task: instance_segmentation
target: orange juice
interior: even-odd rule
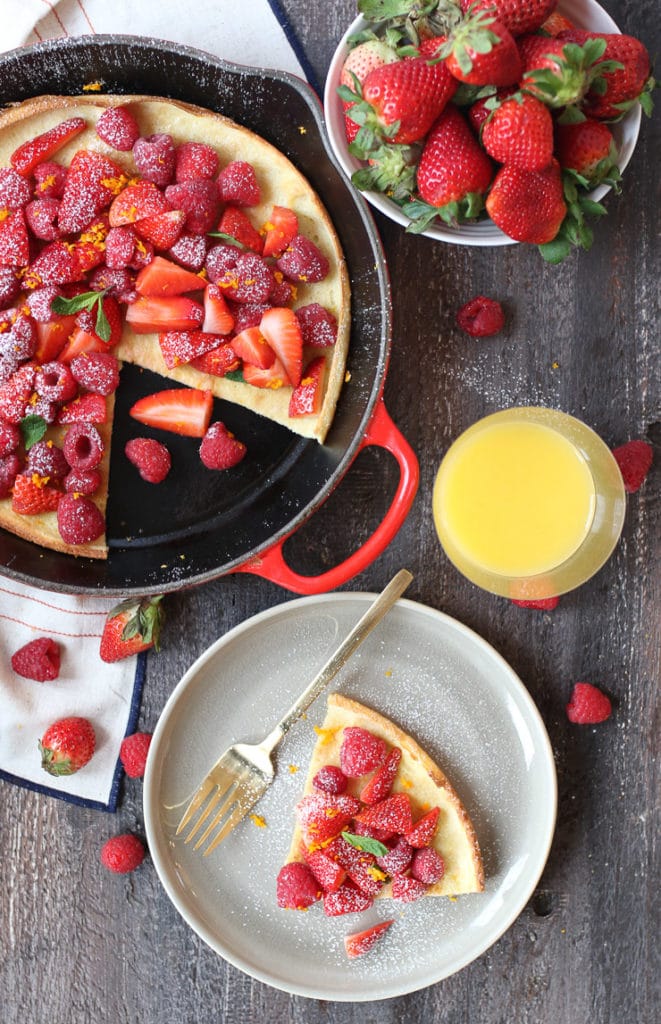
[[[609,471],[610,453],[590,429],[562,413],[551,410],[521,409],[494,414],[472,426],[454,442],[443,460],[434,485],[432,507],[437,533],[448,556],[464,574],[488,589],[511,596],[517,595],[516,581],[535,579],[543,581],[543,592],[558,593],[578,583],[552,579],[558,567],[570,565],[586,542],[597,531],[596,514],[600,525],[609,506],[600,497],[595,480],[593,460],[580,442],[584,431],[606,452],[594,449]],[[613,540],[609,532],[610,553],[621,528],[624,504],[620,494]],[[599,565],[588,567],[588,578],[603,562],[604,543],[599,547]],[[609,480],[612,491],[609,501],[617,501],[617,480]]]

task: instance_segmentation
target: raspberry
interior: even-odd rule
[[[87,471],[97,467],[103,457],[104,449],[103,442],[97,430],[91,423],[74,423],[70,426],[64,439],[63,450],[66,458],[71,468],[81,471]]]
[[[186,214],[184,226],[185,231],[202,235],[214,229],[217,223],[219,202],[215,183],[207,179],[200,178],[193,180],[189,180],[168,186],[165,190],[165,195],[171,209],[183,210]]]
[[[116,298],[118,302],[128,304],[136,300],[138,295],[134,285],[134,279],[130,272],[124,267],[110,268],[106,266],[95,269],[89,279],[89,286],[91,291],[105,291]]]
[[[324,279],[329,271],[329,264],[327,259],[310,239],[302,235],[296,235],[289,244],[283,253],[276,261],[276,266],[286,277],[295,282],[315,283]]]
[[[35,375],[35,369],[33,365],[27,364],[17,368],[11,375],[7,381],[0,386],[0,417],[11,423],[18,424],[24,417],[28,401],[32,393]]]
[[[35,378],[34,387],[37,394],[41,397],[53,402],[64,402],[72,398],[77,394],[78,388],[70,367],[58,361],[45,363],[38,369]]]
[[[171,467],[171,458],[167,447],[162,443],[156,440],[148,438],[135,438],[127,442],[125,446],[125,453],[127,457],[137,468],[141,477],[147,482],[156,484],[162,482],[168,474]]]
[[[26,644],[14,653],[11,658],[11,664],[14,672],[23,677],[40,682],[53,680],[58,677],[60,669],[60,647],[55,641],[47,637],[41,637]]]
[[[274,276],[274,284],[269,294],[268,298],[271,305],[279,307],[291,306],[294,300],[296,293],[296,287],[290,282],[285,279],[279,271]]]
[[[12,211],[25,206],[31,198],[31,193],[29,181],[12,168],[0,168],[0,207]]]
[[[38,416],[44,419],[47,424],[51,424],[55,422],[58,414],[58,405],[44,397],[34,395],[30,401],[29,409],[27,411],[28,415]]]
[[[229,302],[228,304],[231,313],[234,318],[234,333],[238,334],[251,327],[258,327],[261,321],[264,312],[273,307],[266,303],[233,303]]]
[[[203,463],[208,469],[217,470],[222,470],[230,468],[236,465],[245,457],[247,450],[245,444],[237,439],[220,421],[211,424],[203,437],[200,447],[200,457]]]
[[[147,756],[152,737],[150,733],[139,732],[125,737],[120,746],[120,759],[127,775],[132,778],[143,777],[145,770]]]
[[[505,318],[503,308],[499,302],[484,296],[477,296],[460,308],[456,314],[456,321],[460,328],[474,337],[483,337],[493,335],[501,331],[505,323]]]
[[[333,794],[339,794],[345,792],[347,785],[347,778],[339,767],[331,765],[325,765],[317,772],[312,781],[312,785],[318,790]]]
[[[641,487],[651,467],[653,459],[653,447],[648,443],[641,440],[633,440],[614,449],[612,453],[618,464],[623,478],[625,490],[629,493],[634,493]]]
[[[65,185],[67,172],[65,167],[53,161],[44,161],[36,166],[33,173],[35,181],[35,196],[40,197],[54,198],[58,199],[62,197]]]
[[[105,260],[106,267],[111,270],[121,270],[130,265],[133,260],[136,247],[136,236],[134,230],[128,225],[121,225],[110,229],[106,237]]]
[[[212,147],[202,143],[184,142],[178,146],[176,150],[175,179],[177,183],[201,178],[210,179],[214,177],[218,169],[218,157],[216,152]]]
[[[105,521],[102,513],[89,498],[72,493],[65,493],[59,502],[57,509],[57,515],[58,529],[62,538],[67,544],[76,545],[89,543],[101,536],[105,529]]]
[[[314,848],[319,848],[340,834],[353,818],[361,806],[358,800],[346,794],[335,795],[322,792],[315,792],[303,797],[295,807],[295,811],[305,845]]]
[[[142,178],[161,187],[167,186],[173,180],[175,165],[175,148],[172,138],[167,134],[155,134],[148,137],[137,139],[133,147],[133,156],[138,172]]]
[[[0,419],[0,459],[17,451],[21,441],[21,434],[20,429],[16,424],[10,423]]]
[[[525,600],[512,599],[512,603],[519,607],[549,611],[555,609],[559,603],[560,598],[556,596],[554,597]]]
[[[62,294],[61,288],[54,284],[49,284],[36,289],[27,296],[27,302],[32,318],[39,323],[47,323],[53,320],[56,316],[52,309],[52,303],[54,299]]]
[[[566,706],[567,717],[573,724],[595,724],[605,721],[610,717],[612,710],[611,701],[605,694],[592,684],[584,682],[579,682],[575,684],[569,703]]]
[[[70,365],[71,372],[76,381],[88,391],[97,394],[107,396],[115,391],[119,384],[119,362],[115,356],[110,353],[100,352],[91,352],[81,354],[73,359]]]
[[[99,118],[96,125],[96,132],[100,139],[118,151],[130,152],[140,136],[139,128],[135,119],[129,110],[122,106],[117,106],[106,109]]]
[[[344,728],[342,744],[340,750],[340,765],[344,774],[350,777],[358,777],[374,770],[385,760],[387,750],[385,742],[368,731],[360,727],[349,727]]]
[[[111,838],[103,845],[100,856],[102,864],[112,872],[122,874],[128,873],[136,869],[143,862],[145,855],[145,847],[138,837],[130,833],[126,833]]]
[[[76,493],[84,495],[90,495],[95,493],[101,485],[101,474],[95,469],[87,471],[80,471],[72,469],[64,479],[63,483],[64,489],[67,493]]]
[[[60,201],[54,198],[45,197],[33,200],[25,207],[25,215],[27,223],[32,233],[36,238],[47,241],[52,241],[58,238],[60,234],[57,222],[60,206]]]
[[[238,303],[267,303],[275,281],[273,272],[268,264],[258,255],[243,253],[237,257],[235,266],[226,272],[214,282],[222,288],[224,296]]]
[[[28,451],[25,472],[30,475],[36,474],[52,483],[62,481],[69,471],[69,466],[62,449],[50,441],[41,440],[33,445]]]
[[[20,282],[13,267],[0,267],[0,306],[9,305],[20,292]]]
[[[337,321],[333,314],[318,303],[311,303],[305,306],[300,307],[295,311],[300,326],[304,344],[319,347],[329,347],[335,344],[337,336]]]
[[[208,278],[214,284],[229,271],[233,271],[236,266],[237,261],[241,251],[235,246],[227,244],[220,244],[211,247],[207,252],[204,264]]]
[[[283,866],[278,873],[276,885],[276,894],[278,906],[285,909],[306,909],[321,898],[322,894],[321,888],[308,866],[300,862],[293,862]]]
[[[204,265],[207,253],[208,243],[205,236],[186,232],[181,234],[176,243],[168,250],[168,254],[178,263],[185,268],[198,273]]]
[[[415,851],[411,865],[411,873],[412,877],[420,882],[427,884],[433,884],[437,882],[442,878],[445,868],[444,861],[433,847],[426,847]]]
[[[260,190],[254,169],[251,164],[245,161],[237,160],[227,165],[221,172],[217,180],[219,195],[222,202],[238,206],[251,206],[260,203]]]
[[[376,859],[377,865],[390,876],[404,873],[410,866],[414,853],[413,849],[404,837],[400,835],[389,849],[388,853]]]
[[[35,324],[32,318],[24,313],[18,313],[14,308],[0,315],[0,347],[2,351],[8,350],[21,362],[29,359],[34,355],[37,345],[37,337]]]
[[[17,477],[22,467],[20,459],[14,452],[5,456],[0,457],[0,499],[8,497],[11,493]]]

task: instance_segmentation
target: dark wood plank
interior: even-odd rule
[[[658,1004],[658,886],[655,882],[656,711],[659,673],[658,473],[630,500],[622,542],[607,567],[551,614],[525,611],[476,589],[457,575],[438,548],[431,519],[430,500],[435,469],[450,441],[476,418],[509,404],[548,404],[582,417],[612,446],[640,436],[659,444],[659,213],[657,175],[660,134],[658,115],[644,127],[620,195],[607,198],[608,216],[596,229],[594,248],[552,269],[524,245],[492,250],[456,247],[410,236],[377,214],[391,275],[394,307],[394,346],[384,395],[388,411],[421,457],[421,488],[408,520],[389,549],[344,589],[377,590],[404,564],[416,574],[409,596],[457,617],[489,640],[521,676],[538,704],[551,736],[559,773],[559,817],[555,842],[537,893],[509,931],[480,959],[444,983],[401,999],[364,1004],[330,1004],[292,997],[251,980],[219,959],[190,931],[172,908],[149,862],[132,877],[111,877],[97,862],[101,842],[116,831],[142,828],[141,782],[128,780],[117,816],[104,816],[2,784],[0,847],[4,880],[0,897],[0,989],[6,1021],[149,1021],[338,1024],[411,1021],[554,1024],[558,1021],[652,1024]],[[292,596],[266,581],[236,575],[184,592],[167,600],[169,626],[162,653],[151,660],[140,725],[150,731],[174,685],[197,656],[224,631],[256,612]],[[397,478],[386,453],[362,454],[335,495],[290,543],[289,554],[296,567],[308,573],[326,569],[372,532]],[[354,1],[281,0],[321,82],[335,45],[355,11]],[[496,338],[473,342],[455,327],[454,312],[466,299],[479,292],[501,297],[508,309],[508,328]],[[590,679],[614,695],[615,717],[599,729],[569,726],[563,709],[574,680]],[[604,3],[623,29],[644,39],[652,52],[659,52],[658,8],[652,0],[617,3]]]

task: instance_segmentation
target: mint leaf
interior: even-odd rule
[[[47,428],[47,424],[44,418],[38,415],[31,414],[26,416],[21,420],[20,425],[26,451],[43,438]]]
[[[220,239],[226,243],[236,247],[244,251],[250,251],[248,246],[247,246],[232,236],[226,233],[218,231],[207,232],[207,235],[212,238],[216,238]]]
[[[233,370],[226,373],[224,375],[225,378],[236,381],[246,383],[241,369],[236,369],[238,370]]]
[[[95,328],[96,334],[106,343],[110,341],[111,337],[111,327],[103,308],[103,303],[99,300],[97,307],[97,314]]]
[[[364,852],[370,853],[378,857],[385,856],[389,851],[385,845],[379,841],[367,836],[358,835],[348,832],[341,832],[342,838],[353,847]]]
[[[99,291],[88,291],[72,297],[56,296],[51,303],[51,308],[56,314],[65,315],[71,315],[84,310],[92,312],[97,306],[95,329],[96,334],[105,342],[109,342],[111,337],[111,327],[103,308],[103,298],[106,293],[106,289]]]

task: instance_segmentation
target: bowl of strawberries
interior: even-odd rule
[[[592,222],[607,211],[601,201],[609,190],[616,190],[638,140],[642,111],[650,113],[653,82],[648,52],[641,41],[623,33],[596,0],[396,0],[358,0],[359,14],[341,40],[328,71],[324,101],[327,127],[333,151],[345,172],[373,207],[414,233],[455,244],[493,247],[521,242],[537,245],[547,262],[558,263],[576,246],[587,250],[593,241]]]

